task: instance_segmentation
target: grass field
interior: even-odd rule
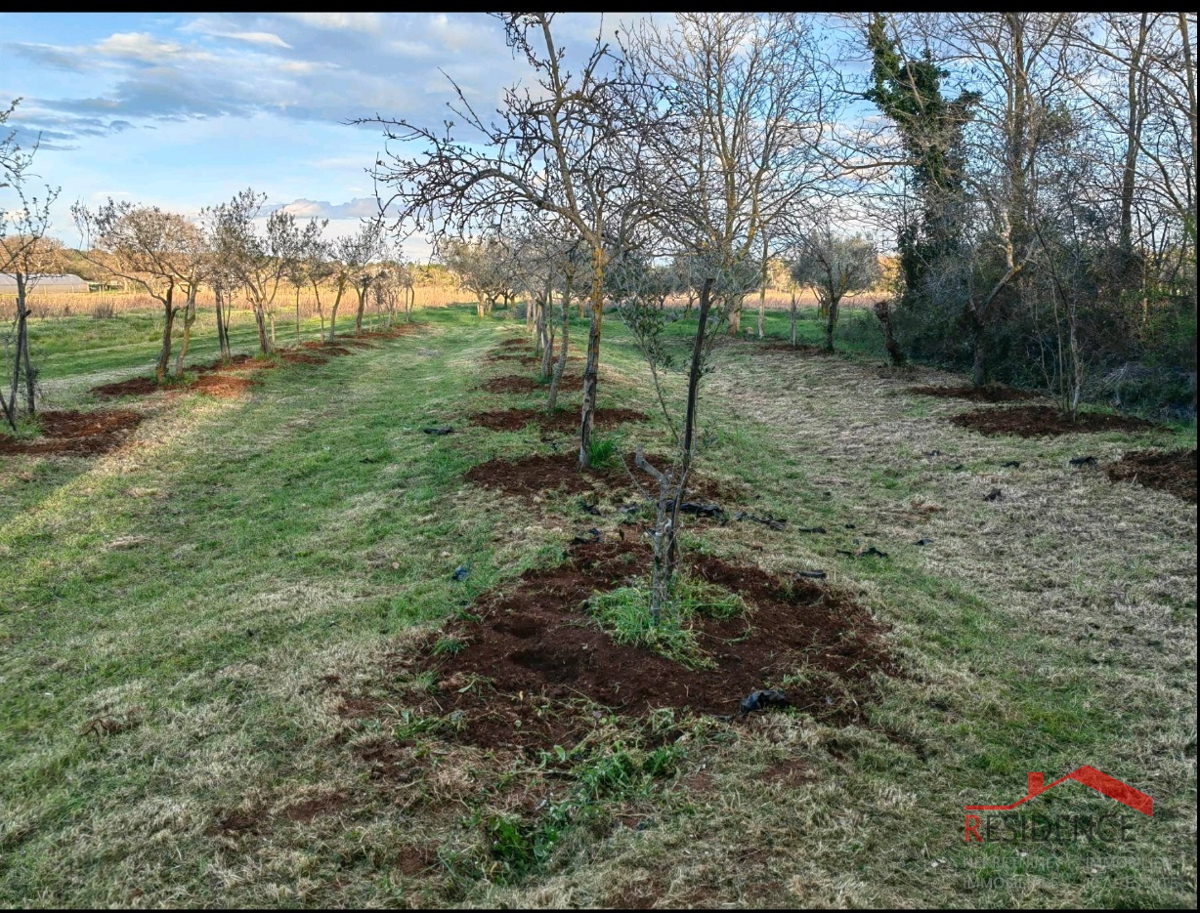
[[[739,338],[719,348],[701,397],[700,471],[741,491],[745,509],[786,520],[783,530],[748,522],[688,526],[685,547],[781,574],[818,567],[882,621],[901,674],[882,678],[859,723],[834,726],[789,708],[730,721],[674,714],[639,726],[605,717],[586,744],[551,747],[540,759],[457,743],[450,721],[411,712],[433,681],[405,673],[417,647],[487,591],[559,561],[574,535],[616,522],[581,513],[574,497],[510,500],[464,481],[463,473],[489,458],[570,449],[571,435],[475,428],[465,418],[477,410],[539,405],[540,396],[490,395],[475,389],[483,379],[529,369],[484,358],[524,325],[462,307],[419,312],[421,331],[320,364],[258,372],[261,385],[240,399],[160,394],[119,403],[146,416],[126,446],[98,458],[0,456],[0,903],[11,906],[577,906],[1194,907],[1196,902],[1196,508],[1164,492],[1118,483],[1069,459],[1093,454],[1102,465],[1131,449],[1195,447],[1195,427],[1029,439],[980,436],[945,420],[976,405],[912,394],[909,386],[962,379],[884,366],[877,340],[845,315],[846,356],[806,357]],[[157,341],[151,316],[35,321],[31,338],[48,407],[97,409],[90,386],[152,371]],[[1037,801],[1044,816],[1121,814],[1125,840],[965,843],[964,805],[1016,802],[1033,770],[1053,780],[1089,764],[1154,797],[1150,818],[1070,782]],[[653,387],[616,317],[607,318],[600,405],[655,410]],[[622,450],[665,443],[660,419],[611,432]],[[214,359],[216,344],[201,323],[192,361]],[[234,349],[252,351],[252,323],[238,325]],[[801,323],[805,343],[822,339],[810,312]],[[768,334],[786,336],[786,316],[769,314]],[[444,438],[420,432],[429,425],[453,426]],[[367,710],[347,714],[348,693]]]

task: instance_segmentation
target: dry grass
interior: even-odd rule
[[[34,318],[56,318],[78,316],[110,317],[135,313],[160,313],[162,305],[149,295],[132,293],[62,293],[40,292],[35,287],[28,300]],[[416,309],[441,308],[472,299],[471,294],[453,286],[419,286],[414,289],[414,305]],[[296,316],[297,298],[295,290],[284,285],[274,301],[279,320],[285,321]],[[311,288],[302,288],[299,294],[299,314],[303,321],[317,317],[316,298]],[[6,319],[15,312],[15,295],[0,295],[0,319]],[[216,305],[211,290],[202,289],[197,298],[197,308],[211,309]],[[351,290],[344,295],[339,311],[342,316],[353,312],[356,306],[355,293]],[[336,293],[332,288],[322,292],[321,299],[327,318]],[[248,311],[250,307],[245,297],[235,298],[235,308]]]

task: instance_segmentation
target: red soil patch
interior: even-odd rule
[[[1126,431],[1135,432],[1151,430],[1159,427],[1153,423],[1132,417],[1097,413],[1080,413],[1075,422],[1052,406],[1028,406],[997,410],[979,410],[952,417],[951,422],[962,427],[987,435],[1014,435],[1024,437],[1053,436],[1075,433],[1095,433],[1109,431]]]
[[[657,492],[657,485],[648,474],[635,467],[633,454],[625,454],[623,466],[580,471],[577,466],[577,454],[573,451],[563,454],[525,456],[514,460],[496,458],[474,467],[464,475],[467,480],[507,495],[527,497],[558,490],[573,494],[589,493],[601,489],[623,496],[633,495],[635,488],[629,473],[650,492]],[[687,489],[688,498],[708,501],[736,499],[738,493],[696,472],[691,472]],[[671,460],[656,454],[646,454],[650,463],[660,469],[665,468]]]
[[[93,412],[63,411],[47,411],[39,415],[43,436],[32,440],[19,440],[0,434],[0,454],[50,454],[88,456],[106,453],[121,444],[143,419],[141,413],[125,410],[98,410]]]
[[[475,413],[471,418],[474,424],[494,430],[519,430],[531,423],[537,423],[545,431],[572,431],[578,429],[580,419],[578,411],[558,410],[552,415],[536,409],[509,409]],[[593,416],[596,428],[612,428],[623,422],[646,421],[650,417],[640,411],[621,408],[597,408]]]
[[[138,377],[123,381],[100,385],[93,388],[88,392],[98,396],[109,397],[150,395],[161,390],[171,389],[166,386],[161,386],[152,378]]]
[[[1154,451],[1136,451],[1125,454],[1122,459],[1106,467],[1106,473],[1113,482],[1129,481],[1151,488],[1167,491],[1190,503],[1197,504],[1197,451],[1193,449],[1164,452]]]
[[[999,403],[1030,400],[1039,398],[1039,394],[1000,385],[988,385],[981,388],[967,385],[957,386],[939,386],[929,385],[909,388],[907,392],[921,395],[946,398],[956,398],[985,403]]]
[[[288,351],[281,354],[281,359],[287,363],[296,364],[303,364],[322,365],[328,363],[328,359],[319,355],[292,351]]]
[[[254,387],[258,386],[258,382],[251,378],[229,376],[214,372],[201,375],[189,389],[211,396],[222,398],[235,398],[247,393]]]
[[[540,392],[548,395],[549,389],[549,383],[541,383],[537,379],[521,375],[507,375],[486,381],[477,388],[483,391],[498,394],[506,393],[521,394]],[[559,392],[577,392],[582,390],[583,379],[578,376],[564,376],[561,380],[559,386]]]
[[[899,672],[882,641],[883,626],[846,595],[804,580],[788,584],[755,568],[734,566],[712,556],[690,558],[690,573],[739,593],[752,609],[746,616],[726,619],[697,618],[695,628],[701,646],[716,664],[713,670],[692,670],[643,648],[616,644],[583,610],[592,592],[611,590],[648,571],[649,549],[627,540],[575,546],[565,563],[551,569],[527,571],[514,586],[483,595],[474,610],[480,621],[457,621],[444,634],[466,644],[454,655],[439,655],[431,642],[417,664],[440,675],[438,690],[418,711],[426,715],[461,713],[454,738],[485,747],[519,746],[528,750],[575,742],[597,724],[592,704],[607,706],[620,715],[639,717],[653,709],[666,707],[735,716],[740,700],[761,687],[780,686],[784,677],[803,669],[806,682],[786,686],[791,706],[833,722],[859,721],[874,692],[873,675]],[[347,700],[342,712],[356,716],[367,709],[360,698]],[[385,698],[369,709],[377,715]]]

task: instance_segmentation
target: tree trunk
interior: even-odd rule
[[[253,310],[258,334],[261,353],[263,355],[269,355],[271,351],[271,346],[267,334],[265,311],[260,303],[252,303]]]
[[[336,320],[339,307],[344,294],[345,286],[345,282],[339,282],[334,302],[332,306],[329,327],[329,332],[328,341],[333,343],[336,333]]]
[[[551,381],[547,402],[546,411],[551,414],[555,411],[558,392],[567,362],[569,342],[570,293],[569,289],[562,300],[561,329],[561,336],[559,344],[559,353]]]
[[[840,299],[831,299],[828,304],[828,313],[826,327],[826,336],[825,351],[832,353],[835,351],[834,342],[834,333],[838,317]]]
[[[214,291],[217,328],[220,355],[222,362],[228,362],[231,357],[231,352],[228,335],[227,318],[225,314],[227,307],[224,301],[224,291],[218,287]]]
[[[973,342],[974,353],[972,377],[972,382],[975,387],[983,387],[986,381],[986,351],[984,326],[982,322],[977,320],[974,327]]]
[[[593,275],[591,295],[591,321],[589,329],[587,354],[583,382],[579,462],[579,468],[585,469],[590,467],[590,450],[597,394],[599,355],[603,314],[603,279],[604,273],[603,248],[598,245],[593,247]]]
[[[905,357],[894,336],[891,323],[890,302],[886,300],[878,301],[872,308],[880,322],[882,327],[886,348],[893,365],[899,367],[905,363]]]
[[[14,372],[10,397],[15,429],[15,417],[17,410],[17,395],[22,369],[25,375],[26,411],[28,415],[35,415],[35,374],[32,367],[29,349],[28,328],[27,274],[19,271],[16,274],[17,290],[17,321],[16,344],[14,362]]]
[[[657,471],[646,462],[639,446],[636,457],[637,464],[659,481],[659,498],[656,511],[656,524],[653,536],[653,557],[651,591],[651,619],[654,626],[659,625],[662,609],[669,601],[678,563],[678,514],[685,493],[693,456],[695,421],[699,382],[701,378],[703,345],[710,302],[712,280],[707,278],[701,291],[698,324],[689,374],[688,395],[680,457],[678,478],[669,470],[664,473]]]
[[[300,287],[298,284],[295,288],[295,326],[297,343],[299,343],[301,335],[300,314],[300,304],[299,299]]]
[[[172,343],[173,324],[176,313],[173,303],[173,286],[169,286],[163,303],[164,309],[164,327],[159,356],[156,366],[156,382],[161,385],[165,382],[170,362]]]
[[[797,311],[796,296],[794,289],[791,293],[790,310],[790,343],[792,347],[796,346]]]
[[[196,318],[196,289],[193,285],[188,291],[184,311],[184,331],[180,350],[176,359],[175,376],[178,377],[182,375],[184,361],[190,348],[190,339],[192,328]]]
[[[356,283],[355,287],[357,295],[357,306],[355,324],[356,328],[355,332],[357,336],[363,332],[362,326],[366,295],[368,287],[369,280],[364,279],[360,284]]]

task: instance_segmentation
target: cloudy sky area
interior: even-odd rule
[[[523,61],[514,61],[498,22],[482,14],[325,13],[165,15],[159,14],[50,14],[0,13],[0,104],[23,99],[8,126],[17,128],[23,145],[41,135],[34,168],[43,183],[62,187],[51,232],[72,247],[81,243],[68,209],[78,200],[92,207],[110,196],[193,215],[247,187],[266,193],[270,204],[287,205],[299,215],[328,217],[337,234],[353,230],[358,217],[375,214],[374,188],[367,171],[384,147],[379,126],[348,126],[345,121],[378,114],[436,126],[446,117],[452,76],[478,111],[494,109],[504,88],[522,75]],[[589,48],[601,19],[583,14],[556,18],[556,34],[571,50]],[[404,245],[407,259],[427,257],[425,244],[413,240]],[[617,23],[612,16],[603,24],[607,35]]]

